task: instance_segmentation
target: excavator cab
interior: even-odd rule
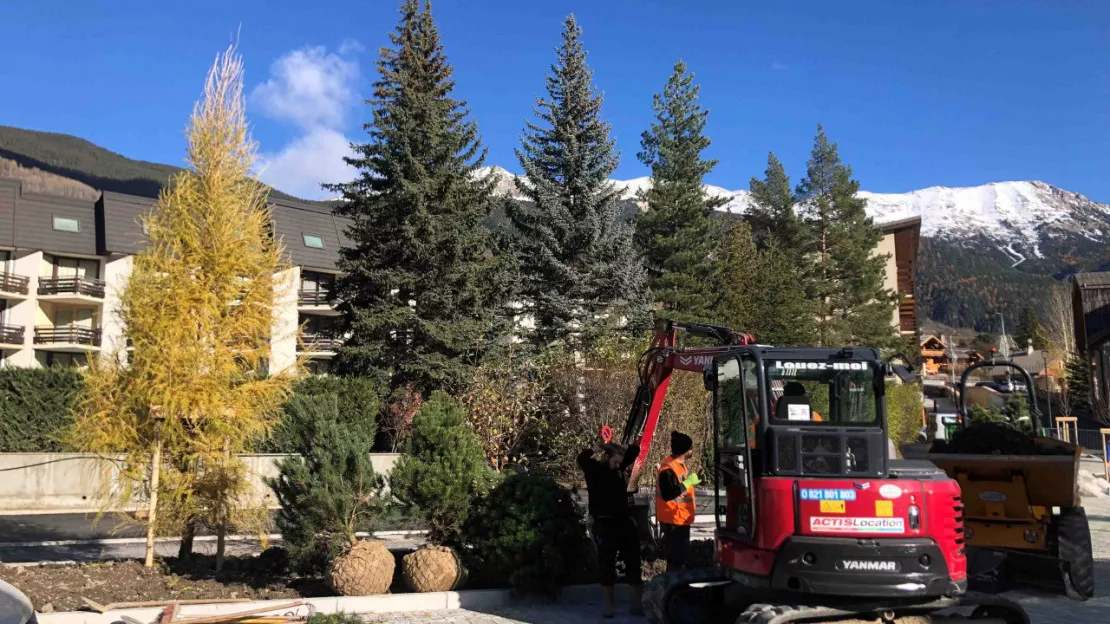
[[[713,473],[716,567],[657,576],[645,589],[644,602],[651,623],[735,622],[774,624],[854,621],[960,623],[969,616],[980,624],[1028,624],[1028,617],[1018,605],[999,597],[968,596],[959,485],[928,461],[895,461],[886,432],[885,382],[891,372],[908,381],[912,374],[883,360],[878,350],[867,348],[778,348],[756,344],[753,337],[721,327],[660,322],[651,347],[641,358],[640,385],[622,436],[625,441],[640,441],[640,455],[634,465],[629,493],[635,495],[673,371],[700,372],[713,399]],[[675,341],[679,329],[719,341],[717,345],[682,348]]]
[[[765,476],[850,477],[883,478],[887,473],[886,415],[883,400],[883,373],[887,367],[875,350],[778,349],[756,346],[739,348],[718,358],[705,372],[707,389],[714,391],[715,454],[718,483],[716,507],[719,529],[737,537],[754,536],[756,519],[752,497],[754,479]]]

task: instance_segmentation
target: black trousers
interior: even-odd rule
[[[665,556],[667,563],[673,566],[683,567],[688,564],[691,534],[691,529],[690,525],[679,526],[664,523],[660,525]]]
[[[616,580],[616,565],[618,554],[624,564],[626,580],[630,585],[642,585],[640,544],[636,527],[631,517],[622,517],[602,517],[594,518],[592,529],[593,536],[598,549],[599,573],[599,581],[602,586],[613,586]]]

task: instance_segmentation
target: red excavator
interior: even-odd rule
[[[913,374],[904,367],[883,360],[878,350],[869,348],[777,348],[756,344],[752,336],[711,325],[659,321],[651,347],[641,356],[639,389],[622,434],[624,444],[639,439],[642,448],[633,468],[629,494],[635,491],[653,440],[661,408],[674,369],[701,373],[713,398],[713,467],[716,567],[657,576],[645,589],[645,608],[655,624],[769,624],[833,622],[930,623],[1029,624],[1029,617],[1018,604],[1000,597],[968,593],[959,484],[928,461],[899,461],[892,458],[886,430],[885,380],[890,374],[912,382]],[[676,343],[680,329],[715,345],[683,348]],[[641,535],[650,537],[645,506],[640,506]]]

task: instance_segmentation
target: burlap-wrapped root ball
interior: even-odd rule
[[[337,593],[347,596],[359,596],[381,594],[388,592],[395,571],[395,561],[392,554],[380,541],[366,540],[357,542],[349,551],[335,559],[331,564],[328,571],[329,583]]]
[[[413,591],[418,593],[452,591],[462,586],[466,576],[465,570],[457,553],[449,547],[426,545],[405,556],[402,561],[402,574],[406,584]]]

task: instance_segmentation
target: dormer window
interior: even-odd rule
[[[77,233],[80,232],[80,221],[75,218],[52,216],[52,226],[54,231],[73,233]]]

